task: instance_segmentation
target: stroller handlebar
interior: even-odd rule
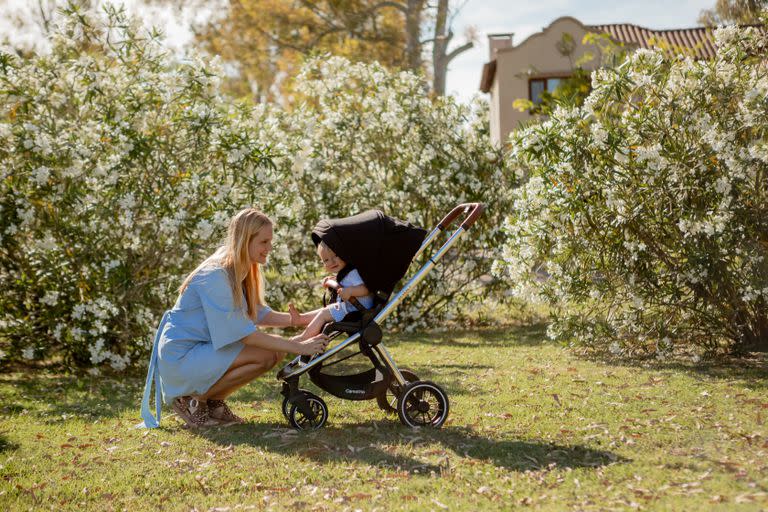
[[[485,204],[481,203],[466,203],[457,206],[441,220],[437,227],[441,230],[444,230],[458,217],[463,213],[470,212],[461,225],[464,230],[467,230],[476,220],[485,209]]]

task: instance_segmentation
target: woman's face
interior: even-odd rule
[[[256,234],[252,236],[248,246],[248,250],[249,258],[252,264],[266,264],[268,255],[272,249],[273,228],[271,224],[265,224]]]

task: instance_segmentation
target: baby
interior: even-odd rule
[[[301,335],[301,339],[308,339],[320,333],[325,323],[333,321],[339,322],[348,314],[359,310],[348,301],[353,297],[357,299],[364,308],[369,309],[373,306],[374,301],[373,296],[365,285],[360,275],[356,269],[351,269],[346,272],[342,272],[348,264],[333,252],[322,240],[317,247],[317,252],[326,270],[336,274],[336,278],[326,277],[323,281],[323,287],[329,287],[333,282],[338,281],[337,298],[335,302],[319,310],[314,318]]]

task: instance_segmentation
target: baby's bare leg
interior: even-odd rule
[[[302,339],[308,339],[320,333],[325,323],[332,321],[332,316],[328,308],[322,308],[312,320],[305,330],[301,335]]]

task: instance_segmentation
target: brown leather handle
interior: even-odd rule
[[[471,211],[462,224],[461,227],[466,230],[471,226],[485,209],[485,204],[481,203],[465,203],[456,207],[448,214],[444,217],[438,225],[439,229],[443,230],[449,226],[453,221],[463,213],[467,213],[471,208]]]

